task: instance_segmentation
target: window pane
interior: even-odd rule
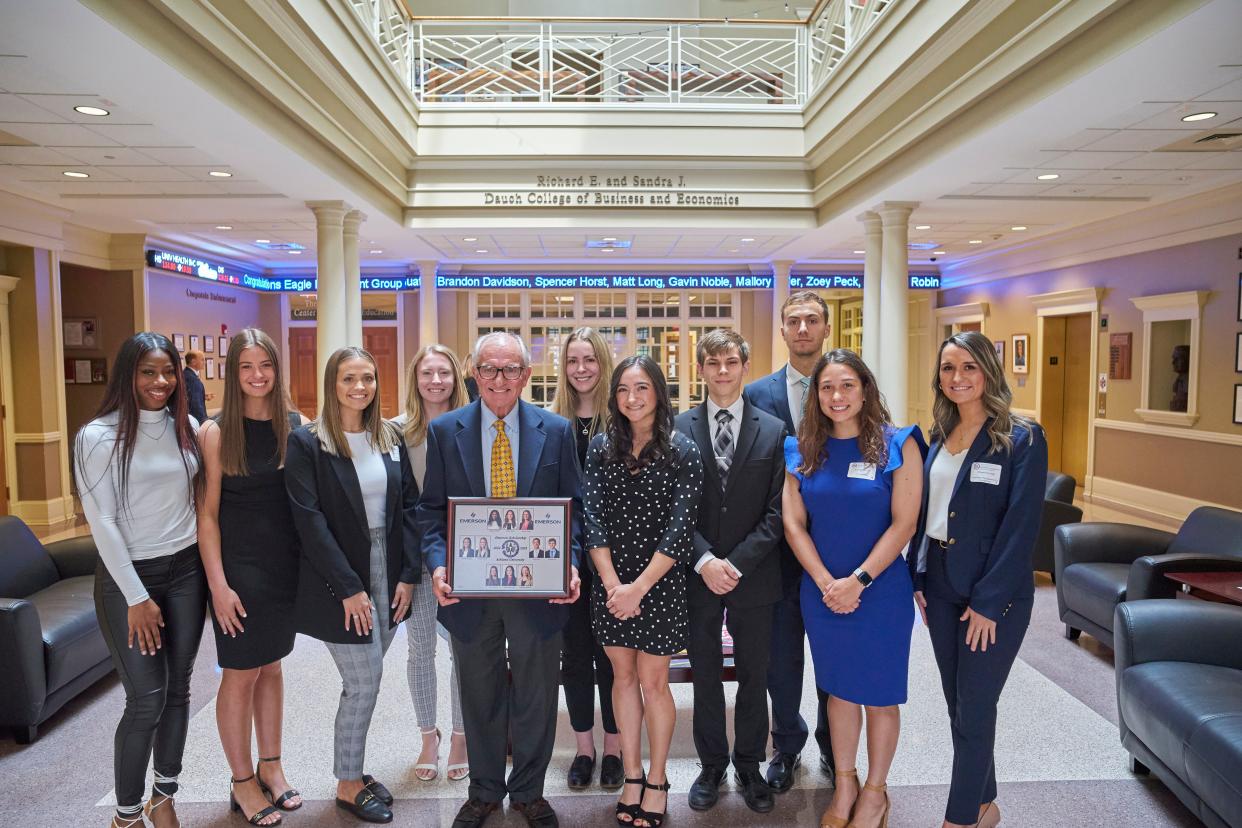
[[[531,318],[570,319],[574,318],[574,296],[570,294],[559,294],[552,292],[530,292],[530,310]]]
[[[585,319],[604,318],[624,318],[626,314],[626,294],[622,291],[612,291],[608,292],[583,293],[583,315]]]
[[[550,404],[555,394],[560,364],[561,353],[564,340],[573,330],[573,326],[546,326],[536,325],[531,327],[531,333],[529,345],[532,356],[532,374],[529,385],[530,400],[537,405],[546,406]]]
[[[492,292],[479,292],[477,296],[477,315],[479,319],[494,318],[505,318],[518,319],[521,315],[520,294],[516,293]]]

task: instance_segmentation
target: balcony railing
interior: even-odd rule
[[[409,16],[401,0],[350,0],[354,10],[372,33],[384,54],[421,106],[506,104],[799,108],[824,84],[846,55],[897,0],[821,0],[806,21],[553,18],[545,19],[418,18]]]

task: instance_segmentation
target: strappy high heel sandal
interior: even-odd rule
[[[175,809],[174,797],[160,792],[157,788],[153,788],[151,796],[145,805],[143,811],[147,819],[158,828],[165,820],[165,812],[160,812],[160,808],[167,806],[167,811],[171,816],[173,827],[178,828],[181,824],[176,814]]]
[[[275,806],[283,811],[295,811],[301,808],[303,803],[301,802],[291,806],[286,805],[289,799],[302,796],[298,790],[291,788],[274,798],[272,790],[263,780],[258,764],[278,761],[282,758],[278,755],[274,757],[259,758],[255,773],[258,785],[262,791],[272,802]]]
[[[452,763],[447,765],[446,770],[446,777],[451,781],[459,781],[468,778],[470,770],[469,761],[461,763]],[[451,739],[460,735],[464,741],[464,731],[458,731],[454,730],[451,734]],[[450,747],[450,756],[452,751]]]
[[[271,805],[249,816],[244,813],[236,798],[233,786],[247,782],[256,778],[252,775],[241,779],[231,777],[230,800],[230,811],[235,812],[240,812],[251,825],[261,825],[272,826],[279,825],[284,821],[277,806]],[[274,815],[279,818],[274,822],[266,823],[262,821]]]
[[[421,735],[425,736],[434,734],[436,747],[436,761],[431,763],[419,763],[414,766],[414,777],[421,782],[430,782],[435,780],[438,775],[438,753],[441,743],[441,734],[439,728],[434,728],[430,731],[420,731]],[[425,776],[420,775],[420,771],[430,774]]]
[[[862,786],[864,790],[883,793],[885,798],[885,805],[878,828],[887,828],[891,807],[891,801],[886,793],[887,785],[874,785],[867,783]],[[858,828],[852,820],[846,828]]]
[[[986,807],[981,814],[976,824],[976,828],[994,828],[1001,823],[1001,815],[999,807],[995,802],[990,802]]]
[[[141,810],[131,817],[124,816],[119,813],[114,813],[109,828],[145,828],[145,822]]]
[[[624,828],[629,828],[641,812],[641,787],[640,788],[640,798],[638,802],[631,804],[625,804],[618,801],[616,805],[616,823]],[[622,787],[622,797],[624,794],[624,785],[638,785],[645,788],[646,782],[645,771],[642,776],[635,778],[625,778]],[[626,815],[630,819],[622,819]]]
[[[668,804],[667,794],[671,789],[671,784],[667,781],[662,784],[652,784],[644,781],[643,788],[666,793],[666,801],[663,810],[659,812],[648,811],[640,807],[635,820],[643,820],[644,826],[636,826],[636,828],[661,828],[667,816]]]
[[[846,817],[842,817],[831,814],[826,809],[821,817],[820,824],[821,828],[846,828],[852,818],[852,808],[850,816]],[[838,787],[842,778],[852,778],[857,779],[857,772],[855,768],[848,770],[837,770],[835,774]]]

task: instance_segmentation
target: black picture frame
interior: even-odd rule
[[[1238,278],[1237,310],[1237,321],[1242,322],[1242,273],[1239,273]]]
[[[1242,425],[1242,384],[1235,384],[1233,419],[1232,422],[1236,425]]]
[[[1242,373],[1242,332],[1236,333],[1235,350],[1235,373]]]
[[[493,498],[449,497],[446,539],[446,578],[455,598],[514,598],[539,599],[566,598],[570,592],[572,557],[571,540],[572,498]],[[537,553],[553,548],[552,540],[560,543],[556,558]],[[501,583],[507,576],[505,569],[513,569],[514,583]],[[513,513],[514,519],[506,524],[499,516]],[[490,515],[496,513],[496,526],[490,522]],[[488,553],[480,554],[485,543]],[[529,574],[531,583],[523,583]],[[528,526],[526,512],[531,512]]]

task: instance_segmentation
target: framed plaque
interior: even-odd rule
[[[571,498],[475,498],[449,497],[448,505],[446,576],[455,598],[563,598],[568,596],[570,584],[570,530],[572,525]]]

